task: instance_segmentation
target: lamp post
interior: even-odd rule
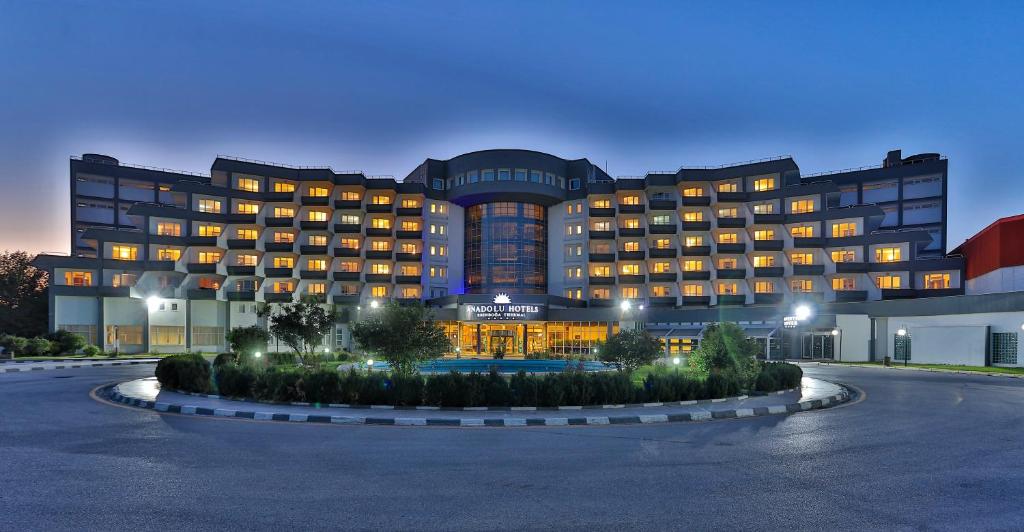
[[[799,343],[799,350],[798,355],[800,359],[802,359],[803,351],[803,345],[802,330],[800,327],[801,323],[809,319],[813,313],[811,307],[806,304],[798,304],[793,311],[793,316],[795,317],[796,323],[795,331],[797,340]]]
[[[837,327],[833,329],[831,333],[833,337],[838,337],[838,349],[837,349],[839,357],[838,359],[841,363],[841,351],[842,333],[841,329]]]
[[[905,365],[906,368],[908,366],[909,354],[906,346],[905,339],[907,332],[905,325],[903,325],[898,329],[897,334],[898,336],[904,339],[903,342],[903,353]]]
[[[367,360],[367,364],[368,372],[372,372],[373,367],[374,363],[374,361],[372,358]]]
[[[681,362],[680,357],[677,356],[672,359],[673,364],[675,368],[675,373],[678,374],[678,370],[680,362]]]

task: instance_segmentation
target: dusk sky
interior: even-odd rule
[[[951,248],[998,217],[1024,212],[1024,133],[1024,2],[777,3],[417,2],[404,3],[230,2],[0,2],[0,250],[69,251],[68,156],[85,152],[108,154],[126,162],[206,173],[218,154],[403,177],[425,158],[446,158],[473,150],[500,147],[535,149],[568,158],[586,157],[618,177],[688,165],[714,165],[789,153],[805,173],[877,164],[889,149],[941,153],[950,159],[949,243]]]

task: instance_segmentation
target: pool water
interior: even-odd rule
[[[513,359],[438,359],[419,364],[419,370],[422,374],[445,373],[456,371],[463,373],[488,373],[493,367],[501,374],[514,374],[520,371],[528,373],[555,373],[564,371],[569,364],[575,367],[579,365],[580,361],[573,361],[542,359],[538,360]],[[589,372],[610,370],[615,368],[600,361],[583,361],[583,370]],[[385,361],[374,361],[373,370],[387,371],[391,368]]]

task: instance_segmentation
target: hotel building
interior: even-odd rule
[[[619,327],[644,327],[663,339],[669,354],[693,349],[708,322],[737,321],[770,352],[782,350],[830,356],[835,349],[832,330],[848,320],[871,332],[862,345],[845,347],[875,357],[874,319],[869,312],[843,310],[879,302],[963,294],[964,258],[946,256],[947,161],[936,153],[905,157],[893,150],[879,166],[803,176],[793,158],[783,157],[716,167],[700,167],[615,179],[586,159],[569,160],[529,150],[486,150],[442,160],[427,159],[403,179],[218,156],[207,176],[122,164],[108,156],[88,154],[70,160],[71,254],[39,256],[37,264],[51,272],[50,328],[77,331],[105,349],[127,351],[222,351],[229,328],[266,323],[259,308],[313,297],[338,309],[338,325],[324,345],[351,348],[348,324],[387,299],[427,304],[452,337],[457,356],[522,356],[534,352],[583,355]],[[799,304],[812,305],[816,317],[797,335],[784,335],[784,318]]]

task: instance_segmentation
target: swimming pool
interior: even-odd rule
[[[445,373],[456,371],[464,373],[488,373],[493,367],[501,374],[514,374],[520,371],[528,373],[555,373],[564,371],[568,365],[578,366],[582,362],[547,359],[535,360],[515,359],[438,359],[419,364],[419,370],[422,374]],[[582,361],[583,370],[588,372],[613,370],[614,367],[599,361]],[[387,371],[391,368],[385,361],[374,361],[373,370]],[[367,367],[362,365],[363,370]]]

